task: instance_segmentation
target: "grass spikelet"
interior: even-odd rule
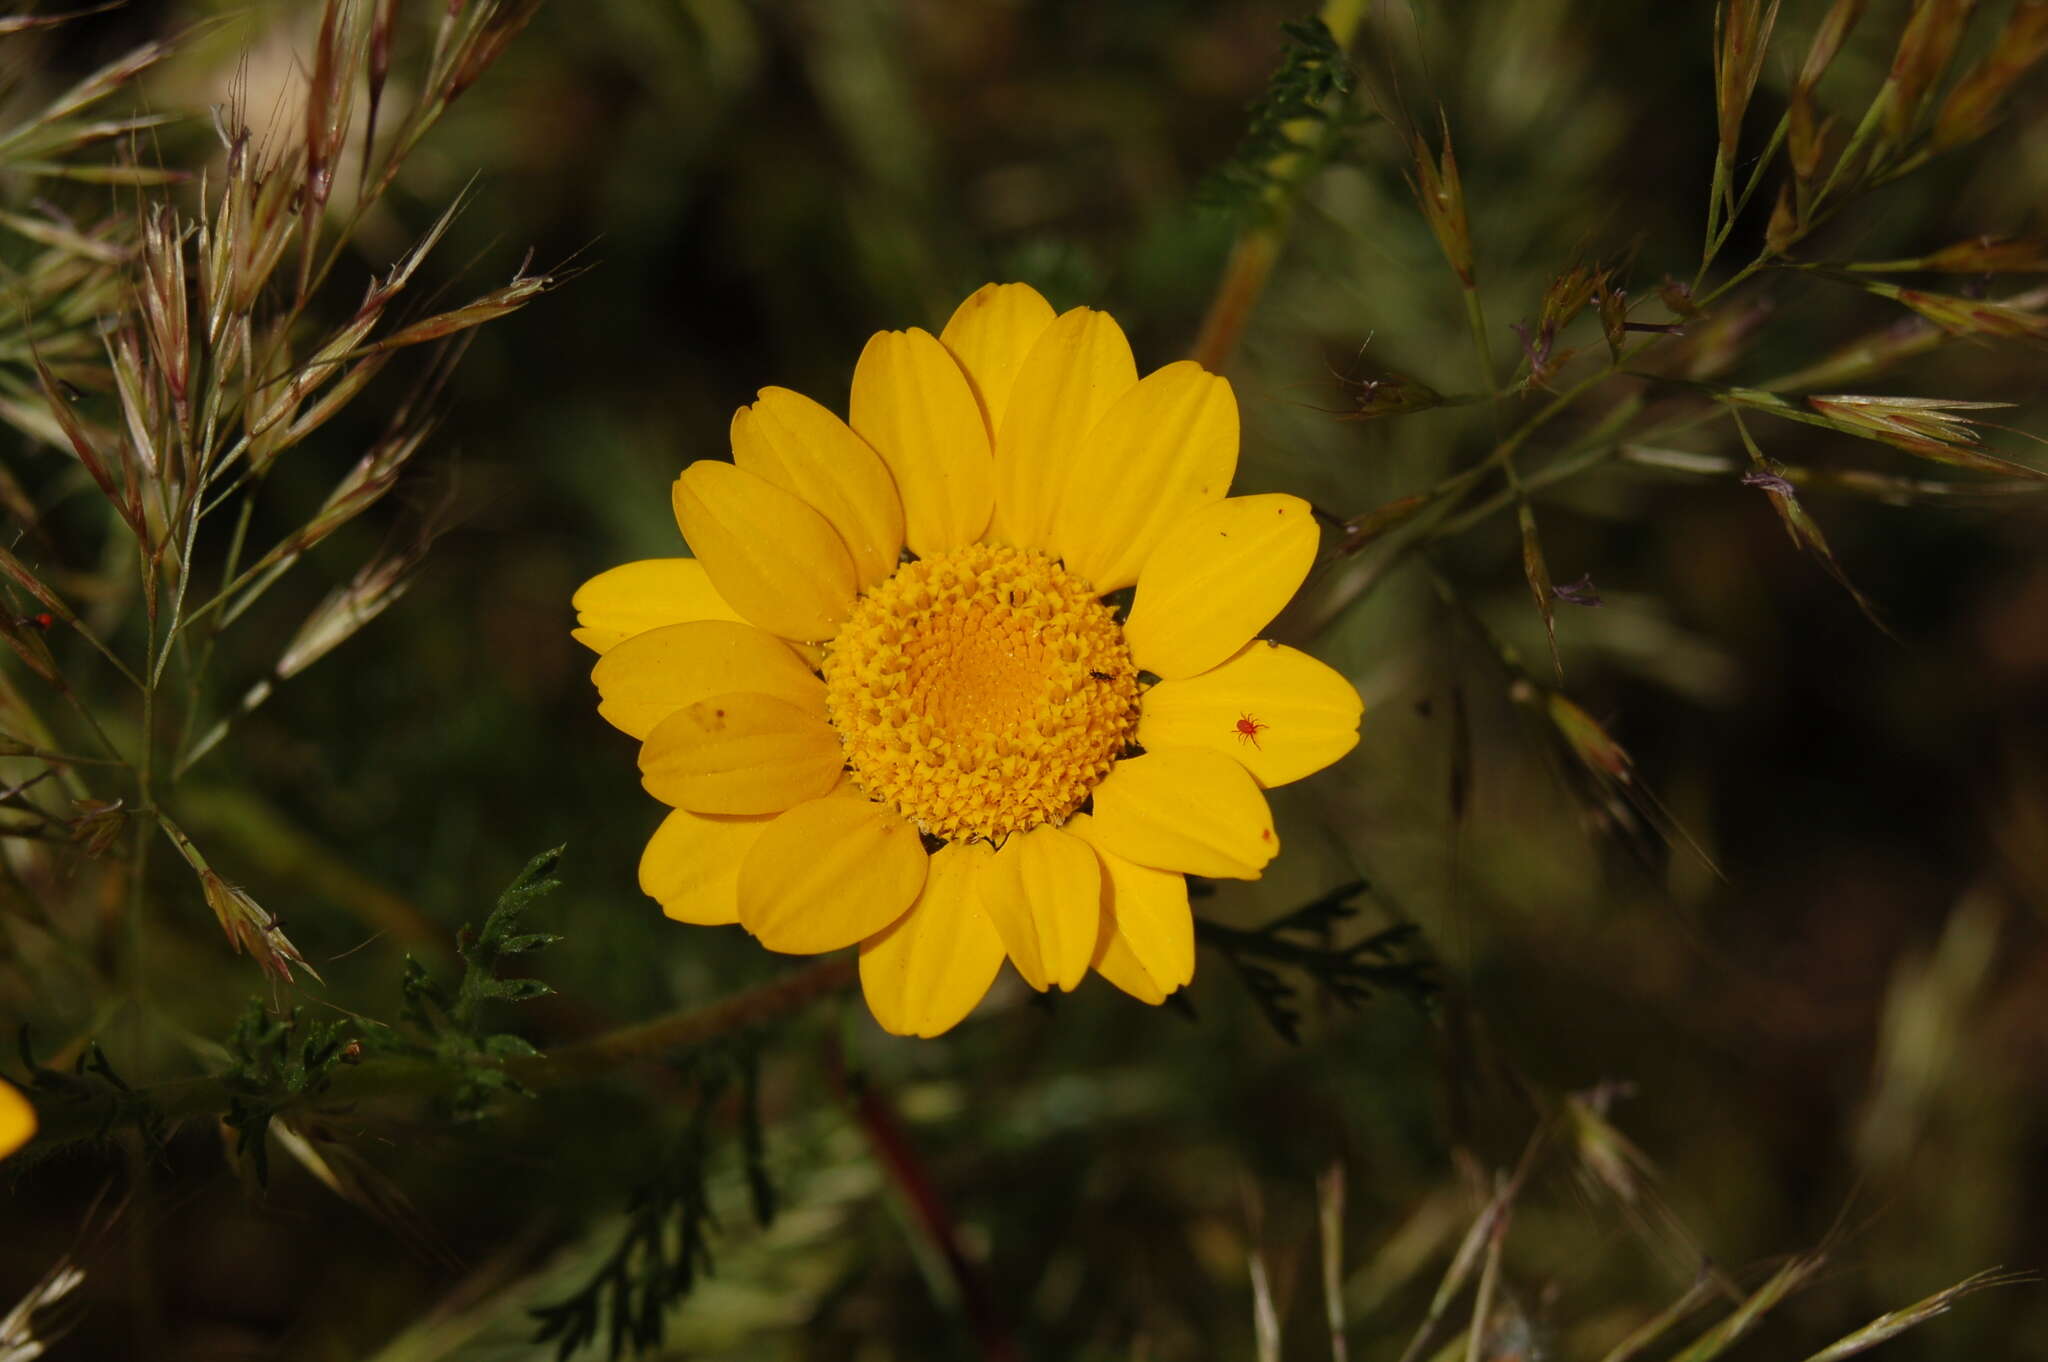
[[[1804,1362],[1838,1362],[1868,1350],[1949,1311],[1957,1301],[1980,1291],[2037,1281],[2036,1274],[1988,1270],[1973,1275],[1908,1307],[1885,1313],[1862,1328],[1808,1357]]]
[[[247,892],[225,880],[212,868],[196,846],[176,823],[158,816],[163,831],[198,878],[204,898],[235,951],[248,953],[280,986],[290,984],[294,966],[318,980],[320,976],[305,960],[282,930],[278,918],[261,907]]]
[[[1736,428],[1750,457],[1752,468],[1743,478],[1744,484],[1757,487],[1765,493],[1795,546],[1813,556],[1822,566],[1851,596],[1860,610],[1873,625],[1888,636],[1892,633],[1867,597],[1856,587],[1838,561],[1820,528],[1800,502],[1794,487],[1784,476],[1781,467],[1763,454],[1738,413],[1735,418]]]
[[[1410,142],[1411,187],[1438,246],[1465,289],[1469,291],[1475,283],[1474,262],[1465,196],[1446,113],[1440,111],[1441,153],[1434,152],[1420,130],[1413,133]]]
[[[305,121],[303,142],[306,173],[299,203],[302,215],[299,296],[304,299],[312,283],[316,237],[315,224],[331,196],[336,165],[348,135],[357,80],[367,54],[369,27],[364,18],[364,6],[352,0],[325,0],[304,107]]]
[[[1996,126],[2005,97],[2048,53],[2048,0],[2019,0],[1986,54],[1959,80],[1943,102],[1934,120],[1930,141],[1936,150],[1948,150],[1979,138]]]
[[[378,119],[384,87],[389,75],[397,0],[375,0],[376,7],[371,20],[367,57],[367,106],[362,147],[361,177],[366,183],[369,177],[371,152],[375,144]]]
[[[1736,209],[1733,174],[1743,121],[1761,72],[1779,10],[1779,0],[1718,0],[1715,11],[1715,112],[1718,132],[1707,235],[1709,243],[1714,242],[1724,217],[1732,217]]]
[[[47,129],[130,86],[136,78],[171,55],[178,47],[175,41],[155,40],[138,46],[96,70],[56,97],[23,130],[0,138],[0,157],[4,157],[9,147],[36,138],[38,129]],[[49,150],[64,145],[62,138],[51,141],[47,132],[40,134]]]
[[[1359,514],[1346,521],[1343,528],[1344,536],[1340,551],[1347,554],[1358,552],[1389,531],[1407,521],[1427,504],[1427,499],[1419,494],[1412,494]]]
[[[2048,272],[2048,241],[2038,237],[2009,237],[1986,234],[1958,242],[1924,256],[1897,260],[1848,262],[1840,268],[1854,272],[1899,273],[1914,271],[1974,275]]]
[[[1978,448],[1977,419],[1962,413],[2005,408],[2012,404],[1944,399],[1835,394],[1810,396],[1808,404],[1837,428],[1878,440],[1935,462],[2037,481],[2048,481],[2048,473],[1992,454]]]
[[[324,599],[298,628],[275,666],[279,679],[294,676],[322,658],[392,605],[404,592],[425,550],[418,550],[373,561],[358,572],[353,580]]]
[[[462,307],[428,317],[401,329],[377,342],[376,349],[387,350],[438,340],[509,315],[560,284],[560,279],[552,275],[529,275],[522,270],[510,283],[488,292]]]
[[[1902,303],[1952,335],[2048,342],[2048,314],[2033,308],[1902,287],[1870,280],[1863,285],[1869,291]]]
[[[1522,563],[1525,580],[1542,620],[1554,670],[1561,684],[1564,674],[1557,642],[1554,609],[1555,594],[1543,551],[1533,510],[1524,498],[1517,506],[1517,517],[1521,539]]]
[[[1893,1174],[1916,1147],[1963,1046],[1973,1012],[1982,1007],[1986,986],[2005,937],[2005,905],[1998,891],[1981,887],[1966,891],[1951,908],[1939,939],[1930,954],[1906,957],[1896,967],[1886,996],[1874,1067],[1873,1087],[1854,1136],[1858,1163],[1868,1174]]]
[[[83,467],[138,540],[147,545],[151,537],[143,510],[140,481],[134,469],[121,459],[118,465],[103,453],[104,436],[96,438],[76,412],[72,400],[75,391],[56,377],[37,354],[31,356],[46,406]],[[116,450],[124,449],[116,441]]]
[[[170,204],[156,203],[145,213],[139,255],[141,278],[138,288],[140,311],[151,346],[151,359],[168,388],[180,424],[187,418],[190,390],[191,352],[185,257],[185,232]]]
[[[1795,92],[1810,96],[1835,60],[1843,44],[1854,29],[1868,6],[1868,0],[1834,0],[1815,32],[1799,71],[1794,86]]]
[[[1899,40],[1887,82],[1883,116],[1885,131],[1893,143],[1903,143],[1919,119],[1924,102],[1948,70],[1975,7],[1976,0],[1917,0]]]

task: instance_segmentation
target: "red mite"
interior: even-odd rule
[[[1256,748],[1260,747],[1257,737],[1258,733],[1267,729],[1270,725],[1258,722],[1248,713],[1243,713],[1234,726],[1240,743],[1249,742]]]
[[[48,631],[55,622],[52,614],[48,612],[41,612],[34,615],[23,617],[15,621],[17,628],[33,627],[42,631]]]

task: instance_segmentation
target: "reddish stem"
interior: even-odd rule
[[[828,1050],[828,1065],[834,1083],[846,1100],[891,1183],[903,1197],[930,1243],[945,1263],[985,1362],[1020,1362],[1020,1356],[999,1316],[985,1278],[963,1252],[953,1220],[925,1164],[884,1093],[857,1075],[848,1075],[836,1041]]]

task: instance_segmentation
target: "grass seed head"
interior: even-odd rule
[[[1928,94],[1946,74],[1975,7],[1976,0],[1917,0],[1896,48],[1887,88],[1891,96],[1884,110],[1885,130],[1894,143],[1904,141],[1918,120],[1922,105]]]
[[[1839,394],[1809,396],[1808,405],[1840,430],[1879,441],[1935,461],[2038,480],[2048,479],[2048,475],[1987,453],[1978,448],[1977,420],[1964,412],[2011,407],[2011,403],[1944,399]]]
[[[1800,185],[1810,184],[1817,176],[1834,123],[1833,116],[1819,116],[1811,91],[1802,88],[1794,92],[1787,109],[1787,151],[1789,163]]]
[[[1765,5],[1758,0],[1730,0],[1716,9],[1715,86],[1720,162],[1733,166],[1743,118],[1759,78],[1779,7],[1778,0]]]
[[[1792,184],[1782,184],[1766,228],[1766,247],[1773,256],[1783,256],[1804,233],[1805,225],[1797,208]]]
[[[348,585],[329,594],[301,624],[274,669],[280,678],[287,678],[307,668],[354,634],[394,603],[409,586],[419,555],[402,554],[368,563]]]
[[[1967,274],[2048,273],[2048,240],[2038,237],[2018,238],[1983,235],[1944,248],[1920,259],[1917,268],[1932,272]]]
[[[1612,285],[1611,272],[1603,272],[1596,281],[1595,298],[1603,336],[1612,360],[1618,361],[1626,336],[1628,309],[1627,292]]]
[[[312,968],[282,930],[279,919],[262,908],[247,892],[229,883],[211,869],[199,871],[203,895],[237,953],[246,953],[281,984],[290,984],[294,966],[318,980],[321,976]]]
[[[1831,65],[1848,35],[1853,29],[1867,7],[1868,0],[1835,0],[1815,34],[1794,86],[1798,91],[1810,93]]]
[[[1410,494],[1347,520],[1344,524],[1340,553],[1347,554],[1358,552],[1380,536],[1404,522],[1429,502],[1423,494]]]
[[[1950,91],[1935,117],[1931,141],[1938,151],[1976,140],[1996,125],[2005,96],[2048,52],[2048,0],[2020,0],[1989,50]]]
[[[1879,283],[1866,285],[1869,290],[1900,302],[1952,335],[2048,342],[2048,314],[2031,308]]]
[[[1442,157],[1434,156],[1425,136],[1418,130],[1412,137],[1411,148],[1413,175],[1410,182],[1430,228],[1446,258],[1467,290],[1475,282],[1474,263],[1465,197],[1446,116],[1442,118]]]
[[[1626,785],[1631,779],[1632,761],[1625,749],[1605,732],[1604,728],[1582,708],[1559,691],[1544,691],[1542,695],[1544,712],[1569,749],[1589,770],[1602,779]]]

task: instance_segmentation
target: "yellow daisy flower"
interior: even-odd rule
[[[986,993],[1006,956],[1034,989],[1074,989],[1091,967],[1137,998],[1156,1004],[1192,978],[1196,950],[1184,875],[1255,879],[1279,848],[1262,789],[1303,778],[1353,747],[1362,703],[1344,677],[1297,650],[1255,638],[1304,580],[1319,543],[1309,505],[1289,495],[1226,496],[1238,457],[1238,413],[1229,383],[1184,360],[1139,378],[1128,342],[1109,315],[1083,307],[1059,315],[1029,286],[988,284],[963,302],[937,338],[920,329],[875,334],[856,363],[848,421],[798,393],[769,387],[731,421],[732,461],[695,461],[673,485],[675,515],[694,557],[631,562],[590,580],[574,596],[604,718],[639,741],[644,788],[673,809],[646,845],[639,882],[671,918],[694,924],[740,923],[771,950],[809,955],[859,945],[862,989],[878,1023],[895,1034],[937,1035],[961,1020]],[[1102,598],[1135,585],[1127,617]]]
[[[0,1158],[4,1158],[21,1148],[35,1134],[37,1123],[34,1108],[19,1091],[4,1081],[0,1081]]]

